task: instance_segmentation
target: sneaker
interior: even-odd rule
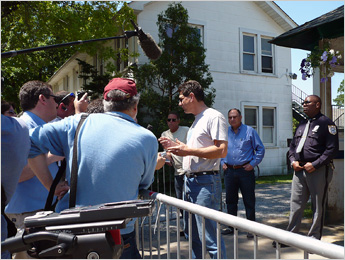
[[[282,248],[291,247],[285,244],[282,244],[281,242],[280,247],[281,248]],[[276,241],[274,241],[273,240],[272,245],[275,249],[277,245],[276,246]]]
[[[234,233],[234,229],[230,227],[226,228],[221,231],[221,234],[225,235],[232,234]]]
[[[254,235],[248,232],[247,235],[247,239],[253,239],[254,237]]]

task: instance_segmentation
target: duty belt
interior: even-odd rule
[[[205,171],[201,172],[196,172],[186,173],[186,176],[189,178],[191,178],[204,175],[217,175],[218,173],[218,171]]]

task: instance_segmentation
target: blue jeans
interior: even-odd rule
[[[239,190],[241,191],[246,212],[246,218],[249,220],[255,221],[255,177],[254,170],[250,171],[247,171],[243,169],[229,169],[229,168],[225,170],[224,181],[225,181],[226,197],[227,210],[229,214],[237,216],[238,206],[238,201],[239,197],[238,194]]]
[[[221,183],[220,174],[215,175],[205,175],[192,178],[185,177],[185,185],[184,200],[187,201],[216,210],[220,210],[221,194]],[[202,258],[202,216],[192,214],[192,257],[200,259]],[[217,259],[217,239],[216,222],[212,220],[205,218],[205,228],[206,248],[212,259]],[[221,237],[221,258],[226,259],[226,251],[223,239]],[[185,224],[184,223],[186,238],[188,238],[188,214],[184,214]]]
[[[135,231],[132,232],[128,234],[121,235],[122,241],[123,239],[124,248],[123,252],[120,258],[121,259],[140,259],[142,258],[137,248],[137,246],[135,236]]]
[[[7,222],[4,216],[1,213],[1,241],[5,241],[3,240],[7,239],[8,234],[7,233]],[[1,254],[1,259],[11,259],[11,255],[9,251],[2,251]]]

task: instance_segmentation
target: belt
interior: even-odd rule
[[[242,167],[250,162],[247,162],[241,165],[232,165],[226,164],[227,167],[231,169],[239,169],[244,168]]]
[[[204,171],[202,172],[198,172],[186,173],[186,176],[189,178],[191,178],[204,175],[217,175],[218,173],[218,171]]]

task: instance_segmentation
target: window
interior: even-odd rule
[[[274,37],[265,36],[258,32],[252,33],[246,31],[246,32],[241,29],[241,38],[240,42],[241,58],[241,72],[244,73],[267,74],[274,74],[274,50],[273,45],[268,42]]]
[[[273,106],[261,105],[261,104],[253,106],[248,104],[245,104],[243,109],[244,113],[244,123],[249,126],[253,127],[258,133],[263,143],[267,145],[276,145],[276,125],[277,127],[276,118],[276,106],[272,105]]]

